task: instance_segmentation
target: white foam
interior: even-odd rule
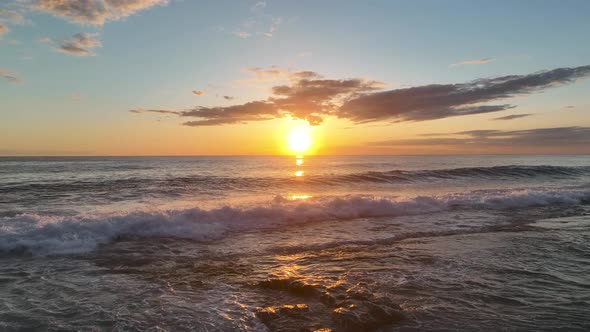
[[[577,188],[569,190],[547,190],[483,191],[437,196],[422,196],[400,200],[359,196],[327,197],[312,198],[306,201],[294,201],[278,196],[270,202],[250,207],[224,207],[208,210],[196,208],[155,212],[135,212],[118,215],[85,217],[60,217],[29,214],[0,218],[0,251],[26,250],[36,254],[62,254],[87,252],[95,249],[99,244],[107,243],[120,236],[159,237],[173,237],[197,240],[208,240],[221,238],[229,232],[241,230],[282,226],[286,224],[377,217],[390,217],[431,213],[453,209],[504,209],[579,203],[590,200],[590,191]]]

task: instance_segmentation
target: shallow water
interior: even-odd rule
[[[582,331],[590,329],[590,204],[590,156],[439,156],[435,157],[307,157],[300,159],[285,157],[84,158],[0,158],[0,330],[215,331],[292,331],[330,329],[336,331],[402,331],[545,330]]]

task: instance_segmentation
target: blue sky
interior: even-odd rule
[[[183,122],[173,115],[130,114],[133,109],[186,110],[195,106],[220,107],[266,99],[274,82],[253,82],[251,68],[279,68],[290,72],[311,71],[330,79],[361,78],[385,83],[383,89],[398,89],[435,84],[465,83],[476,79],[510,75],[526,75],[544,70],[580,67],[590,65],[590,45],[588,41],[590,1],[254,1],[132,0],[119,2],[133,5],[124,11],[108,12],[104,22],[90,21],[88,13],[46,7],[43,0],[0,1],[0,25],[6,27],[0,41],[0,70],[8,76],[18,76],[18,82],[0,78],[0,114],[1,118],[0,153],[9,154],[76,154],[146,154],[144,146],[173,131],[181,131],[198,142],[208,135],[221,135],[228,131],[248,134],[248,127],[258,130],[262,123],[233,124],[209,128],[181,126]],[[590,126],[590,83],[582,76],[574,82],[520,95],[507,102],[518,107],[488,114],[486,119],[520,113],[536,115],[508,121],[488,121],[481,125],[480,114],[399,124],[388,122],[387,126],[366,133],[366,124],[346,123],[347,119],[331,120],[328,115],[323,124],[324,135],[343,136],[343,128],[356,127],[360,132],[355,143],[337,138],[339,151],[357,151],[353,148],[369,142],[400,138],[391,129],[404,135],[434,132],[451,133],[469,129],[513,130],[573,126]],[[85,33],[92,46],[84,48],[86,54],[56,51]],[[123,151],[108,147],[113,132],[130,144]],[[157,154],[177,153],[178,141],[170,140]],[[88,3],[109,4],[108,0],[60,0],[63,4]],[[183,153],[212,153],[197,144]],[[203,96],[193,95],[192,90],[205,91]],[[81,150],[76,143],[85,142]]]

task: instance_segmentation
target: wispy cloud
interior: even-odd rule
[[[192,90],[192,94],[196,95],[197,96],[202,96],[206,94],[206,92],[201,90]]]
[[[79,33],[74,35],[70,38],[62,41],[58,43],[49,38],[42,38],[38,41],[52,45],[56,51],[72,55],[79,56],[95,56],[93,49],[98,48],[102,46],[101,42],[96,38],[97,34]]]
[[[79,93],[71,93],[67,95],[68,98],[73,101],[81,101],[83,99],[83,95]]]
[[[510,120],[527,117],[534,115],[532,114],[513,114],[515,115],[511,115],[495,118],[492,120]]]
[[[151,109],[143,109],[139,108],[141,109],[135,109],[129,110],[129,112],[137,114],[152,113],[164,114],[168,114],[179,115],[180,113],[181,112],[167,110]]]
[[[0,78],[1,78],[11,83],[20,83],[22,80],[18,74],[14,72],[7,69],[0,68]]]
[[[10,30],[7,26],[0,24],[0,39],[6,34],[7,34]]]
[[[102,25],[106,22],[120,20],[137,13],[138,12],[152,7],[158,5],[164,5],[168,3],[168,0],[20,0],[32,9],[50,14],[54,16],[63,18],[71,22],[87,25]]]
[[[238,37],[245,39],[251,37],[251,33],[244,31],[237,31],[233,32],[233,34]]]
[[[241,70],[252,77],[238,81],[238,82],[247,84],[254,83],[263,83],[292,82],[296,82],[302,79],[320,78],[320,75],[312,71],[298,71],[276,66],[272,66],[269,68],[252,67]]]
[[[264,1],[257,1],[253,7],[252,6],[252,11],[254,11],[262,9],[266,7],[267,3]]]
[[[268,31],[263,34],[268,37],[272,37],[275,32],[277,31],[278,27],[282,22],[282,18],[278,17],[271,19],[271,23]]]
[[[3,23],[8,23],[12,24],[21,25],[28,23],[29,23],[22,14],[14,10],[0,9],[0,22]]]
[[[524,130],[505,131],[503,130],[480,130],[468,131],[446,134],[430,134],[424,136],[436,136],[433,138],[425,138],[390,140],[371,142],[366,144],[373,146],[440,146],[477,147],[481,148],[492,147],[552,147],[590,146],[590,127],[556,127],[554,128],[540,128]]]
[[[495,60],[494,58],[483,58],[479,59],[475,59],[467,60],[456,63],[450,65],[451,67],[465,65],[472,65],[485,64],[491,62]]]
[[[266,14],[267,2],[263,1],[259,1],[250,7],[250,15],[241,23],[239,27],[229,31],[235,36],[244,39],[250,38],[254,36],[264,36],[272,38],[284,20],[280,17]],[[224,27],[221,31],[227,31]]]
[[[78,33],[71,38],[63,41],[59,47],[59,50],[65,53],[81,56],[95,55],[94,51],[90,50],[102,46],[101,42],[96,38],[96,34]]]

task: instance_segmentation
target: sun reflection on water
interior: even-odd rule
[[[304,160],[304,156],[300,155],[297,155],[295,159],[295,164],[297,167],[296,171],[294,173],[295,177],[302,177],[304,174],[304,170],[301,169],[302,166],[303,168]]]

